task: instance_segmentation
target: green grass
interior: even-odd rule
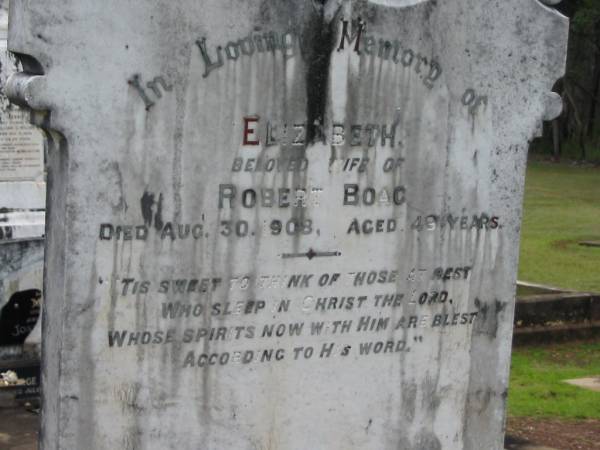
[[[581,247],[578,242],[585,240],[600,240],[600,169],[576,167],[565,164],[555,164],[532,161],[529,165],[527,175],[519,276],[521,280],[560,287],[566,289],[600,292],[600,248]],[[590,391],[563,383],[567,379],[600,376],[600,342],[592,344],[575,343],[531,348],[516,348],[513,353],[509,399],[509,415],[519,417],[548,417],[566,419],[600,419],[600,393]]]
[[[552,285],[566,289],[600,292],[600,248],[581,247],[578,243],[584,240],[600,240],[600,169],[576,167],[564,164],[556,164],[532,161],[529,165],[527,174],[519,280]]]
[[[513,355],[509,396],[509,415],[515,417],[548,417],[566,419],[600,419],[600,392],[594,392],[566,384],[563,380],[570,379],[600,376],[600,343],[587,344],[571,343],[537,348],[515,349]]]

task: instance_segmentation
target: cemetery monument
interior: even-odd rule
[[[550,91],[565,69],[568,21],[549,5],[537,0],[177,0],[34,0],[12,2],[9,44],[25,68],[7,83],[11,99],[32,109],[34,122],[49,134],[49,199],[44,320],[42,449],[211,449],[336,450],[364,449],[459,450],[501,449],[508,384],[521,211],[528,143],[561,109],[561,99]]]

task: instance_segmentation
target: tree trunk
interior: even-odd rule
[[[587,124],[587,136],[591,138],[594,136],[595,126],[597,111],[598,97],[600,93],[600,52],[596,50],[594,57],[594,65],[592,79],[592,95],[590,101],[590,106]]]
[[[600,93],[600,21],[596,20],[594,26],[594,33],[593,42],[594,56],[592,80],[592,94],[590,104],[589,114],[587,124],[587,135],[590,139],[594,136],[598,102],[599,98],[598,97]]]
[[[586,135],[584,123],[577,108],[577,105],[574,99],[566,85],[565,86],[565,96],[569,101],[571,105],[576,123],[580,142],[581,154],[581,159],[583,162],[586,158],[586,152],[585,139]]]
[[[556,162],[560,161],[561,153],[560,121],[558,118],[554,120],[553,119],[552,124],[553,135],[554,161]]]

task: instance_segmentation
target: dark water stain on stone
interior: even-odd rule
[[[485,322],[487,320],[487,316],[489,309],[489,305],[482,303],[480,299],[479,298],[475,298],[474,303],[480,314],[481,320],[482,318],[481,322]]]
[[[489,326],[489,333],[493,338],[497,337],[499,327],[502,322],[501,317],[502,313],[506,310],[508,306],[508,302],[502,302],[495,298],[495,313],[493,318],[493,322]]]
[[[477,320],[478,325],[476,329],[479,333],[484,334],[491,338],[496,338],[498,333],[498,329],[501,322],[501,315],[508,307],[508,302],[502,302],[497,299],[494,300],[493,311],[491,311],[492,305],[484,303],[478,298],[476,298],[474,303],[479,312],[479,316]]]
[[[409,440],[406,436],[399,436],[401,437],[397,438],[397,442],[395,446],[397,450],[407,450],[412,448],[412,447]]]
[[[116,239],[113,244],[112,257],[113,257],[112,266],[112,271],[110,279],[110,303],[108,317],[108,330],[114,330],[117,312],[116,310],[117,300],[119,296],[118,291],[119,270],[118,261],[119,252],[118,251],[118,242]]]
[[[492,398],[496,397],[495,393],[490,387],[485,389],[479,389],[474,392],[468,393],[468,404],[469,410],[477,412],[479,415],[483,415],[489,407],[491,403]]]
[[[365,426],[365,431],[367,435],[369,432],[369,430],[373,422],[373,419],[370,418],[366,427]]]
[[[431,0],[426,3],[424,13],[424,22],[428,22],[430,20],[431,16],[435,10],[437,8],[438,4],[437,0]]]
[[[116,214],[119,212],[127,212],[128,207],[127,202],[125,198],[124,181],[123,175],[120,166],[118,162],[111,162],[109,166],[110,173],[114,174],[119,191],[119,198],[117,203],[112,205],[114,214]]]
[[[308,22],[304,31],[302,41],[302,53],[307,67],[306,72],[307,116],[307,143],[313,143],[318,139],[325,139],[321,130],[325,122],[325,115],[328,101],[329,77],[332,54],[335,46],[336,36],[335,20],[328,23],[324,16],[323,10],[315,13]]]
[[[415,450],[441,450],[442,448],[441,443],[435,434],[427,431],[423,431],[418,434],[412,448]]]
[[[406,382],[402,384],[402,395],[401,399],[402,405],[402,409],[404,417],[407,422],[411,423],[415,420],[416,406],[416,400],[418,391],[416,383],[410,383]]]
[[[271,14],[271,6],[269,2],[265,2],[260,6],[259,13],[259,19],[258,23],[265,24],[269,23],[272,21]]]
[[[78,378],[77,385],[72,387],[79,393],[76,401],[82,405],[82,413],[78,415],[78,431],[77,440],[79,448],[92,448],[96,438],[94,425],[97,419],[96,398],[96,362],[90,352],[81,351],[78,358],[79,362]],[[81,330],[81,349],[92,349],[93,336],[96,322],[96,314],[93,307],[97,300],[95,280],[98,278],[96,250],[94,250],[93,264],[88,279],[88,291],[84,302],[79,304],[77,322]]]
[[[506,302],[502,302],[497,299],[495,301],[495,305],[496,313],[498,316],[501,312],[505,311],[508,305],[508,303]]]
[[[141,198],[140,202],[141,206],[141,210],[143,219],[146,226],[151,226],[153,218],[153,208],[155,203],[155,199],[154,194],[150,193],[146,191]]]
[[[429,417],[433,417],[435,414],[441,403],[441,400],[438,394],[437,380],[427,375],[421,384],[422,398],[422,410],[427,410]]]
[[[189,69],[191,64],[192,50],[190,46],[186,46],[185,50],[182,53],[184,56],[180,62],[181,65],[187,68],[179,77],[175,91],[176,100],[175,129],[173,140],[173,157],[172,180],[173,187],[174,221],[180,221],[182,212],[183,204],[182,193],[181,195],[183,181],[182,181],[184,145],[184,127],[188,98],[187,94],[190,81]],[[183,12],[180,12],[180,16],[183,16]]]
[[[163,194],[161,193],[158,200],[157,205],[154,223],[157,231],[161,231],[162,230],[164,226],[164,222],[162,217],[163,199]]]

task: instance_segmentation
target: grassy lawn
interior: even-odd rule
[[[600,292],[600,248],[581,247],[578,243],[584,240],[600,240],[600,168],[585,168],[540,162],[530,162],[527,175],[519,280],[552,285],[567,289]]]
[[[555,164],[531,161],[529,165],[527,175],[519,279],[526,281],[583,291],[600,291],[600,248],[581,247],[578,242],[586,240],[600,240],[600,169],[575,167],[565,164]],[[575,419],[600,419],[600,392],[593,392],[563,383],[567,379],[600,376],[600,342],[594,343],[574,343],[515,349],[513,354],[509,398],[509,416],[516,417]]]
[[[600,376],[600,342],[596,343],[575,343],[554,345],[534,348],[522,348],[514,350],[513,355],[511,377],[511,386],[509,394],[509,415],[515,417],[549,417],[565,419],[600,419],[600,392],[593,392],[566,384],[562,380],[578,378]]]

